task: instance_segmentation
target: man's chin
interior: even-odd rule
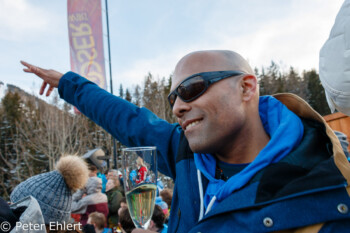
[[[189,140],[189,146],[192,152],[195,153],[210,153],[210,150],[206,147],[204,143],[192,140]]]

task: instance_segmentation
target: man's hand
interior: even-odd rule
[[[48,83],[49,87],[46,92],[46,96],[49,96],[55,87],[57,88],[59,83],[59,81],[63,75],[63,74],[51,69],[49,70],[43,69],[39,67],[35,66],[23,61],[20,61],[22,65],[26,66],[28,68],[24,68],[23,71],[28,73],[32,73],[43,79],[43,81],[39,94],[42,95],[45,91]]]

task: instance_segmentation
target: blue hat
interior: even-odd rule
[[[167,203],[163,201],[161,197],[156,197],[156,199],[155,204],[160,206],[164,213],[165,214],[169,213],[168,212],[168,207]]]

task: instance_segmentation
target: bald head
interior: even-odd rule
[[[175,81],[182,80],[186,77],[196,73],[214,71],[235,70],[245,72],[243,73],[254,75],[253,71],[248,63],[242,56],[235,52],[226,50],[208,50],[204,51],[199,51],[193,52],[183,57],[178,63],[175,68],[174,77],[175,75]],[[178,83],[173,83],[175,87]]]

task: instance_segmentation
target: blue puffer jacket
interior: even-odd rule
[[[206,190],[209,181],[197,171],[194,161],[194,157],[181,128],[178,124],[171,124],[159,118],[145,108],[139,108],[101,89],[93,83],[72,72],[68,72],[61,79],[58,87],[61,98],[74,105],[83,113],[105,129],[126,146],[156,146],[157,150],[159,169],[162,173],[173,178],[175,182],[175,186],[169,223],[168,232],[271,232],[275,231],[292,232],[298,229],[298,232],[347,232],[350,228],[350,200],[349,196],[350,166],[333,131],[326,125],[322,117],[313,110],[304,101],[292,94],[282,94],[275,97],[285,104],[288,108],[301,117],[304,128],[304,135],[298,147],[278,162],[268,166],[260,171],[242,188],[234,192],[220,202],[216,204],[214,208],[199,221],[201,204],[202,190]]]

